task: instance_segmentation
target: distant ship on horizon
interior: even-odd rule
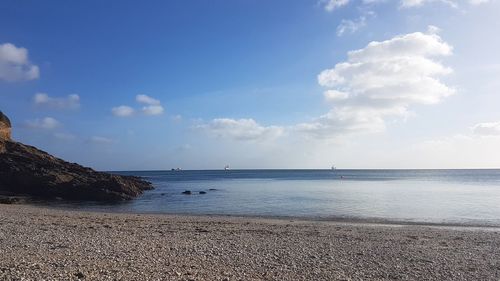
[[[226,171],[230,170],[230,169],[229,165],[225,165],[224,170]]]

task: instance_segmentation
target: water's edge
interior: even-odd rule
[[[430,225],[443,226],[494,227],[500,226],[500,170],[229,170],[184,170],[182,171],[136,171],[114,172],[118,174],[139,176],[153,183],[155,189],[146,192],[135,200],[113,204],[105,204],[94,202],[42,201],[33,203],[52,207],[88,211],[139,214],[165,214],[176,215],[269,218],[273,219],[372,223],[404,225]],[[182,194],[187,190],[191,191],[190,195]]]
[[[451,229],[478,230],[483,230],[500,231],[500,224],[467,223],[443,222],[410,221],[404,220],[395,220],[380,218],[333,217],[317,217],[295,216],[252,215],[238,215],[209,213],[205,214],[189,213],[144,212],[119,211],[111,209],[109,210],[101,209],[76,209],[69,206],[51,205],[44,203],[30,201],[26,201],[23,205],[35,208],[44,208],[52,210],[56,210],[74,212],[104,214],[113,214],[136,215],[167,217],[173,216],[201,218],[234,219],[275,221],[287,222],[328,223],[352,225],[371,225],[378,226],[409,227],[413,226],[420,227],[431,227]],[[62,201],[58,200],[59,204]]]

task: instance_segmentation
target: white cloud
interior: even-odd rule
[[[401,0],[400,4],[402,8],[403,7],[407,8],[410,7],[417,7],[422,5],[426,2],[429,2],[429,0]]]
[[[440,77],[451,73],[452,69],[444,66],[436,59],[441,57],[451,55],[452,47],[440,38],[435,27],[430,27],[430,33],[417,32],[398,36],[382,42],[372,42],[362,49],[348,52],[348,57],[347,61],[336,64],[334,68],[325,70],[318,75],[318,83],[322,86],[329,88],[325,93],[325,99],[329,101],[335,101],[334,106],[328,113],[309,122],[296,125],[294,129],[316,137],[329,138],[348,133],[356,133],[379,132],[385,130],[385,119],[390,118],[407,118],[410,114],[409,108],[413,105],[420,104],[436,104],[456,91],[440,81]]]
[[[160,101],[149,96],[142,94],[136,96],[136,101],[139,103],[145,104],[147,105],[142,108],[142,112],[146,115],[160,115],[164,113],[164,109]]]
[[[366,26],[366,18],[365,16],[361,16],[361,17],[355,20],[347,20],[343,19],[339,25],[337,27],[337,31],[336,29],[337,36],[342,36],[347,33],[351,33],[350,34],[354,33],[361,28],[365,26]]]
[[[348,107],[342,107],[333,109],[328,113],[317,118],[311,122],[301,123],[297,124],[294,129],[299,132],[315,138],[326,139],[348,134],[353,133],[371,133],[380,132],[385,129],[385,124],[381,111],[367,107],[366,108]],[[391,113],[390,111],[385,114]]]
[[[209,123],[197,126],[198,129],[204,130],[210,134],[217,137],[245,141],[261,141],[270,139],[274,139],[284,134],[284,128],[276,126],[262,126],[252,119],[240,119],[218,118],[219,119],[214,119]]]
[[[32,80],[39,78],[39,67],[33,64],[29,61],[28,54],[28,50],[24,48],[20,47],[19,48],[14,45],[10,43],[0,44],[0,80],[3,80],[11,82],[15,81]]]
[[[500,121],[498,122],[493,122],[479,123],[473,126],[472,130],[475,135],[482,136],[500,136]]]
[[[139,103],[150,105],[160,105],[160,101],[158,100],[143,94],[140,94],[136,96],[136,101]]]
[[[149,96],[142,94],[136,95],[136,102],[145,105],[139,110],[145,115],[159,115],[163,114],[165,110],[160,101],[156,99]],[[126,105],[122,105],[117,107],[113,107],[111,110],[114,115],[120,117],[126,117],[134,115],[136,111],[135,109]]]
[[[474,5],[479,5],[491,2],[491,0],[469,0],[469,2],[468,0],[469,4]]]
[[[164,113],[164,109],[163,106],[159,105],[150,105],[142,108],[142,112],[147,115],[160,115]]]
[[[75,94],[71,94],[64,98],[55,97],[51,97],[45,93],[36,93],[33,99],[36,106],[49,108],[56,109],[76,109],[80,107],[80,99],[79,95]]]
[[[34,129],[38,129],[51,130],[61,126],[61,123],[57,120],[51,117],[44,117],[46,118],[31,120],[26,122],[26,127]]]
[[[89,138],[89,142],[99,144],[109,144],[113,142],[113,140],[105,137],[99,136],[93,136]]]
[[[459,6],[458,5],[457,1],[453,0],[401,0],[400,2],[400,6],[403,8],[411,8],[423,6],[425,4],[435,2],[439,2],[448,5],[453,8],[457,8]]]
[[[351,0],[321,0],[320,3],[320,4],[325,6],[324,7],[325,10],[330,12],[343,6],[347,5],[350,1]]]
[[[135,112],[135,110],[131,107],[123,105],[117,107],[113,107],[111,110],[113,115],[119,117],[127,117],[132,116]]]

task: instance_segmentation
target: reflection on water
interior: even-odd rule
[[[129,202],[117,204],[74,203],[50,202],[51,205],[101,211],[207,214],[307,217],[324,218],[376,219],[415,222],[482,224],[500,225],[500,170],[314,170],[233,170],[229,171],[165,171],[143,172],[120,172],[120,174],[129,174],[141,176],[153,182],[155,190],[149,191],[139,198]],[[192,191],[191,195],[181,194],[186,190]],[[207,194],[198,194],[201,190]]]

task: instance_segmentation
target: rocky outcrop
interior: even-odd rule
[[[58,197],[65,199],[80,200],[113,201],[131,199],[141,194],[144,190],[153,189],[151,184],[137,177],[116,175],[92,170],[74,163],[68,163],[34,147],[11,141],[0,140],[0,192],[18,195],[22,194],[49,198]]]
[[[10,140],[11,138],[11,124],[9,118],[0,111],[0,140]]]
[[[141,194],[146,190],[154,188],[150,183],[137,177],[116,175],[95,171],[89,168],[73,163],[66,162],[34,147],[10,140],[10,133],[8,138],[0,138],[0,193],[14,195],[26,195],[50,198],[59,197],[64,199],[77,200],[116,201],[131,199]]]

